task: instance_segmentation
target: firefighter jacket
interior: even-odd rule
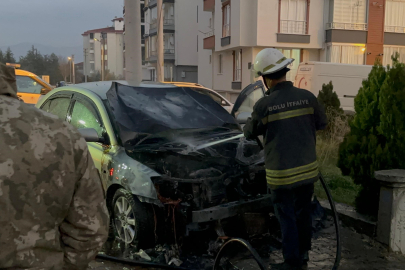
[[[319,104],[316,97],[309,91],[297,88],[290,82],[281,82],[267,92],[265,96],[256,103],[251,118],[249,118],[244,128],[244,134],[249,139],[253,139],[260,135],[264,135],[264,150],[266,158],[265,162],[267,182],[272,189],[281,188],[292,188],[317,181],[319,177],[319,173],[316,155],[316,130],[324,129],[327,125],[327,119],[323,109]]]

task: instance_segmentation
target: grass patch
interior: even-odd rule
[[[360,186],[354,184],[353,180],[348,176],[343,176],[339,168],[336,165],[330,164],[328,165],[322,165],[320,168],[321,173],[322,173],[329,188],[333,198],[335,202],[344,203],[355,207],[355,201],[356,197],[360,190]],[[320,181],[315,183],[315,195],[320,199],[327,199],[326,194]]]
[[[330,129],[326,132],[320,132],[317,137],[317,155],[321,173],[322,173],[333,197],[334,201],[347,204],[355,207],[355,200],[362,187],[357,185],[356,185],[349,176],[343,176],[340,169],[336,166],[338,159],[338,152],[339,146],[342,141],[344,136],[349,131],[348,120],[341,117],[337,117],[333,115],[327,115],[330,120]],[[315,183],[315,195],[320,199],[328,199],[320,181]]]

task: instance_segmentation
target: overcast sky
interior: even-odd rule
[[[0,46],[13,45],[25,42],[29,42],[53,46],[82,46],[82,38],[81,34],[87,30],[112,26],[111,20],[116,16],[122,17],[123,7],[123,0],[0,0]]]

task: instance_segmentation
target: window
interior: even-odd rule
[[[70,103],[70,98],[64,97],[59,97],[61,98],[57,98],[50,100],[45,104],[43,105],[42,109],[56,116],[60,119],[62,120],[66,120],[66,117],[67,113]],[[49,101],[50,104],[48,104]]]
[[[296,80],[295,79],[296,74],[298,70],[299,63],[301,62],[301,53],[300,49],[279,49],[283,54],[286,58],[292,58],[296,60],[290,65],[289,64],[290,72],[287,73],[287,80],[292,81]]]
[[[209,55],[209,64],[213,63],[212,62],[212,55]]]
[[[27,76],[16,76],[16,80],[18,92],[40,94],[43,87],[43,86],[33,79]]]
[[[297,34],[307,34],[307,0],[281,0],[280,13],[280,33]]]
[[[142,44],[145,44],[145,36],[144,38],[145,32],[145,25],[141,25],[141,38]]]
[[[392,61],[391,56],[395,54],[397,51],[399,54],[399,61],[403,63],[404,61],[405,63],[405,46],[400,47],[398,46],[384,46],[383,64],[384,66],[390,64],[388,65],[392,65]]]
[[[144,23],[145,21],[145,13],[144,9],[145,5],[143,4],[141,4],[141,22]]]
[[[90,40],[94,40],[94,33],[90,33],[90,34],[89,37],[90,35]]]
[[[223,61],[222,57],[223,58],[222,54],[219,54],[219,63],[218,68],[219,66],[218,73],[221,74],[223,73]]]
[[[385,6],[385,31],[388,32],[392,32],[405,33],[405,0],[387,0]]]
[[[238,50],[233,52],[234,62],[234,72],[233,81],[236,82],[240,82],[241,80],[241,73],[242,69],[241,68],[242,54],[242,50]]]
[[[365,60],[364,53],[365,49],[364,45],[337,45],[333,44],[328,47],[328,51],[327,60],[334,63],[355,64],[363,65]]]
[[[226,37],[230,36],[230,23],[231,11],[231,7],[229,3],[225,5],[224,5],[222,9],[223,17],[223,24],[222,22],[223,28],[222,37]]]
[[[331,1],[333,10],[333,22],[331,28],[341,29],[356,30],[367,30],[367,0],[335,0]]]
[[[164,53],[167,54],[174,54],[175,52],[175,38],[174,34],[168,33],[164,33]]]
[[[71,119],[70,123],[75,127],[79,129],[82,128],[94,128],[97,132],[99,136],[100,137],[104,136],[103,135],[104,130],[100,121],[94,109],[90,106],[86,106],[84,102],[80,101],[76,101],[73,108]]]
[[[165,81],[173,81],[173,68],[174,68],[173,64],[167,63],[165,63],[164,66],[164,75]]]
[[[90,71],[93,72],[95,71],[95,63],[90,63]]]

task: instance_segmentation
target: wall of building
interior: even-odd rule
[[[257,46],[273,46],[283,48],[322,48],[324,37],[324,26],[326,22],[324,22],[324,0],[311,0],[309,10],[309,28],[308,35],[310,35],[310,43],[285,43],[277,42],[277,38],[279,19],[278,13],[279,9],[279,0],[259,0],[258,5],[258,16],[257,14],[258,25],[257,29],[258,33]],[[274,14],[274,16],[270,16],[269,14]],[[267,35],[262,33],[268,33]]]
[[[176,0],[174,9],[175,15],[175,47],[176,45],[175,54],[175,65],[182,66],[198,66],[197,45],[198,28],[197,21],[197,5],[198,1],[182,0]]]
[[[124,73],[123,72],[123,34],[109,33],[107,35],[107,67],[111,73],[114,73],[116,77],[117,76],[123,77]]]
[[[183,82],[187,82],[198,83],[198,67],[196,66],[181,66],[177,65],[175,67],[174,81]],[[185,75],[185,77],[182,76]]]
[[[377,5],[373,5],[373,1],[369,1],[368,12],[368,26],[367,43],[366,47],[367,51],[366,61],[367,65],[373,65],[376,59],[382,60],[383,49],[384,39],[384,27],[385,5],[386,0],[380,0]],[[384,8],[380,8],[379,5],[383,5]]]
[[[83,65],[84,70],[85,74],[83,74],[89,76],[90,72],[90,59],[89,61],[90,54],[89,49],[90,51],[90,46],[89,37],[88,35],[84,35],[83,37],[82,35],[83,41],[83,49],[87,51],[87,56],[84,56]]]
[[[205,86],[205,87],[212,88],[212,82],[213,78],[212,73],[212,50],[206,49],[203,48],[204,38],[205,38],[205,34],[213,30],[213,28],[210,28],[210,19],[212,19],[212,12],[205,12],[203,9],[204,4],[203,1],[198,1],[198,37],[199,35],[198,42],[199,40],[198,47],[198,83]]]

